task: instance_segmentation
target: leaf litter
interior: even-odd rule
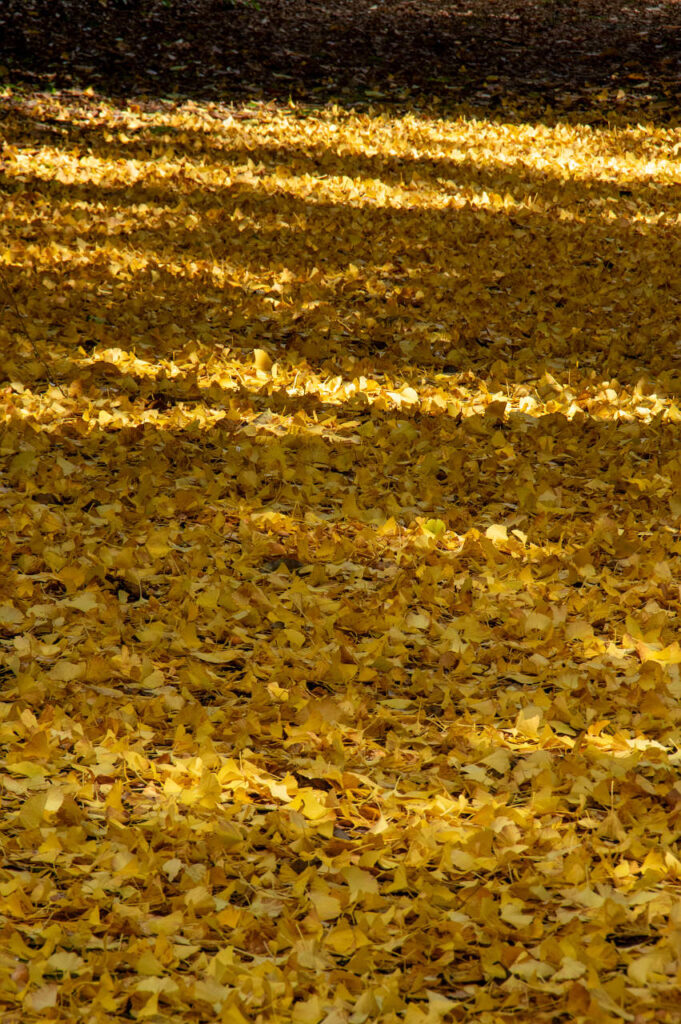
[[[677,1020],[681,783],[679,353],[680,130],[656,126],[515,123],[433,113],[262,105],[249,112],[198,102],[117,105],[85,93],[8,94],[3,156],[0,266],[9,291],[0,328],[3,355],[0,621],[2,848],[0,919],[3,1020],[291,1021],[297,1024],[479,1020]],[[58,138],[34,131],[36,121],[63,126]]]

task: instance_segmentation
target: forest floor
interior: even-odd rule
[[[0,12],[0,75],[41,88],[91,86],[108,95],[165,96],[175,93],[202,99],[289,99],[322,104],[330,100],[350,105],[378,99],[400,103],[436,96],[441,103],[471,103],[491,109],[507,109],[521,101],[524,115],[556,106],[562,111],[590,109],[597,94],[610,90],[619,107],[652,109],[653,100],[659,116],[673,112],[681,78],[681,3],[677,0],[624,5],[617,0],[320,0],[4,0]]]
[[[51,1020],[326,1024],[474,1022],[678,1023],[681,976],[681,457],[681,141],[676,94],[678,55],[670,42],[681,8],[583,4],[504,5],[262,3],[257,9],[206,3],[97,4],[8,2],[0,13],[4,83],[0,96],[0,1016],[4,1024]]]

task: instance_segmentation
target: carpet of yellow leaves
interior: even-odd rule
[[[3,288],[0,465],[0,739],[1,747],[0,985],[3,1023],[45,1020],[328,1024],[541,1021],[678,1021],[681,951],[680,403],[681,129],[447,118],[430,109],[399,113],[160,103],[117,106],[93,96],[6,94],[0,186],[0,268]]]

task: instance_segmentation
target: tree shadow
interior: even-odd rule
[[[529,159],[495,163],[493,154],[470,156],[461,142],[447,146],[451,153],[417,154],[413,148],[400,153],[368,152],[344,145],[342,151],[310,139],[293,143],[266,143],[255,137],[244,139],[242,128],[217,121],[214,130],[164,124],[121,129],[114,123],[91,124],[32,112],[29,104],[20,104],[9,110],[2,129],[5,145],[45,147],[97,156],[107,161],[141,160],[152,172],[157,159],[187,160],[196,167],[215,166],[233,169],[256,165],[258,175],[280,172],[293,176],[311,175],[320,178],[349,175],[358,180],[375,179],[389,185],[464,186],[468,184],[495,191],[506,190],[521,201],[531,195],[559,206],[568,186],[574,182],[573,173],[565,168],[535,167]],[[652,172],[631,170],[630,180],[635,189],[637,205],[660,206],[681,196],[681,184],[656,181]],[[600,175],[579,170],[578,175],[585,203],[600,199],[617,201],[632,195],[632,187],[625,187]],[[630,160],[674,159],[674,153],[663,152],[643,134],[632,130],[626,137],[626,153]],[[599,159],[621,155],[623,134],[619,130],[615,139],[603,133],[597,143]],[[137,202],[153,195],[153,189],[142,193],[143,186],[138,182],[133,190],[121,189],[120,202],[125,202],[127,193]],[[471,130],[469,148],[475,150],[475,136]],[[12,187],[9,178],[5,178],[0,188]],[[576,205],[573,194],[569,204]]]
[[[407,383],[427,370],[487,374],[496,359],[506,360],[502,372],[512,376],[519,363],[529,378],[540,376],[546,366],[573,371],[575,361],[631,385],[645,372],[654,384],[662,373],[666,390],[678,388],[663,347],[650,346],[651,324],[662,342],[679,334],[681,314],[675,292],[675,269],[681,258],[675,215],[664,219],[681,186],[631,181],[631,188],[598,179],[575,182],[523,165],[487,167],[471,159],[383,158],[294,149],[276,151],[277,167],[286,173],[269,179],[265,163],[243,181],[237,172],[227,185],[193,181],[186,165],[180,187],[163,178],[147,180],[104,185],[91,181],[67,183],[33,173],[0,173],[0,191],[7,197],[6,238],[23,247],[23,266],[6,267],[9,286],[22,288],[29,266],[38,286],[44,274],[60,302],[43,301],[35,290],[29,313],[49,337],[70,323],[75,343],[91,348],[128,335],[133,346],[141,342],[140,325],[146,327],[145,352],[168,353],[160,332],[171,324],[171,348],[182,348],[181,336],[240,349],[268,348],[277,359],[295,351],[317,368],[339,369],[348,355],[373,372],[396,368]],[[401,185],[412,181],[429,183],[435,214],[427,218]],[[342,180],[350,174],[360,182],[354,202],[335,199],[330,175]],[[236,147],[221,168],[235,168],[249,150]],[[41,257],[54,244],[61,246],[60,264]],[[372,200],[375,186],[391,186],[395,193]],[[40,194],[44,201],[37,211],[32,200]],[[136,318],[135,334],[130,335],[129,318]]]
[[[677,432],[673,423],[607,423],[592,416],[527,418],[513,411],[503,424],[422,411],[421,403],[393,403],[381,408],[359,392],[341,402],[295,391],[289,378],[261,380],[258,390],[238,375],[262,348],[287,372],[299,364],[315,375],[388,380],[391,388],[437,389],[454,397],[459,386],[481,396],[525,383],[546,401],[546,371],[589,406],[613,376],[630,392],[645,374],[644,390],[678,394],[681,386],[668,354],[681,326],[681,314],[674,288],[681,243],[673,210],[680,188],[644,178],[619,182],[596,176],[575,180],[558,169],[538,169],[525,162],[489,164],[464,151],[457,155],[350,153],[315,143],[272,146],[224,135],[225,145],[201,134],[172,138],[179,170],[155,174],[154,144],[165,154],[166,135],[111,133],[108,127],[48,123],[48,143],[40,123],[22,112],[8,119],[10,145],[45,149],[45,169],[1,171],[7,260],[3,272],[57,380],[94,401],[102,394],[119,408],[160,414],[173,437],[172,415],[191,423],[193,406],[232,411],[230,420],[201,433],[202,446],[213,433],[235,447],[239,431],[249,429],[264,454],[257,492],[261,501],[275,503],[281,480],[298,459],[324,467],[299,501],[338,514],[348,480],[361,468],[364,482],[382,478],[378,451],[337,458],[321,439],[291,441],[317,422],[370,424],[382,437],[417,426],[429,448],[461,469],[480,436],[522,454],[522,464],[543,465],[541,439],[555,433],[551,471],[525,491],[517,528],[538,522],[549,541],[566,528],[564,516],[539,507],[547,489],[587,495],[574,516],[586,533],[590,519],[589,480],[618,508],[643,480],[650,491],[661,468],[655,445],[667,453]],[[462,532],[474,524],[474,508],[499,521],[509,518],[516,456],[487,480],[483,468],[496,460],[494,446],[470,461],[471,496],[457,498],[457,512],[451,512],[450,475],[422,453],[401,463],[385,486],[385,515],[440,517]],[[83,180],[64,181],[51,172],[52,150],[68,155],[73,149],[78,161],[84,149],[114,169],[114,183],[102,184],[86,169]],[[236,365],[231,382],[208,381],[203,364],[228,349]],[[148,376],[121,370],[106,353],[113,349],[132,351],[149,363]],[[173,376],[158,370],[176,354],[193,353],[196,368]],[[16,359],[11,371],[31,389],[45,371]],[[669,515],[668,491],[651,501],[650,523]],[[411,183],[428,190],[431,211],[409,201]],[[144,179],[126,180],[127,159],[144,160]],[[8,309],[4,320],[16,340],[26,326]],[[253,500],[255,484],[245,476],[243,500]],[[108,437],[105,429],[90,427],[90,439]],[[357,181],[354,198],[341,195]],[[244,454],[237,472],[248,472]],[[151,423],[134,429],[153,433]]]
[[[12,80],[59,87],[92,86],[109,95],[162,97],[172,93],[229,102],[255,98],[324,102],[330,99],[349,105],[381,99],[413,104],[420,93],[437,94],[453,103],[467,102],[512,116],[514,105],[544,109],[551,104],[582,119],[599,119],[615,98],[622,118],[638,123],[642,104],[649,119],[677,119],[675,95],[681,70],[678,43],[681,14],[674,0],[631,8],[614,1],[569,3],[564,0],[530,4],[515,0],[500,7],[488,1],[426,3],[349,0],[320,5],[310,0],[262,0],[257,4],[208,0],[129,3],[113,0],[105,6],[90,0],[74,5],[67,0],[38,0],[29,6],[21,0],[6,0],[0,18],[0,56]],[[604,89],[610,93],[607,103],[594,97]]]

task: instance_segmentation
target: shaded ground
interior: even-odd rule
[[[668,117],[681,73],[678,33],[681,26],[681,6],[677,1],[626,5],[613,0],[569,2],[563,0],[486,2],[482,0],[387,0],[338,0],[329,4],[306,0],[263,0],[255,5],[221,0],[158,0],[94,2],[90,0],[6,0],[0,11],[0,59],[10,80],[60,87],[92,85],[108,93],[180,94],[224,99],[288,97],[317,101],[331,98],[354,103],[368,92],[402,100],[422,92],[505,110],[521,101],[584,110],[606,99],[596,94],[608,89],[621,107],[633,111],[646,104],[646,117]]]

